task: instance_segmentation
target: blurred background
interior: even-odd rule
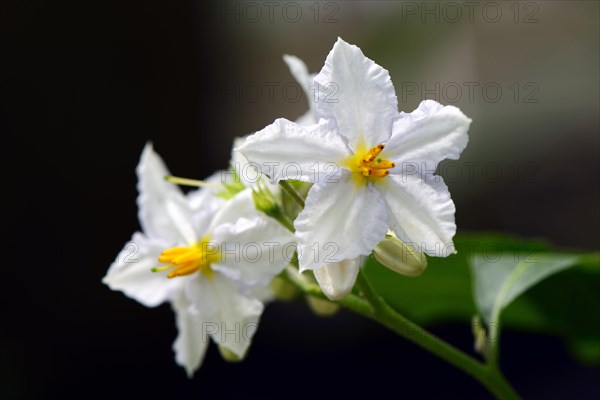
[[[135,169],[145,141],[152,141],[174,174],[199,179],[227,166],[233,138],[259,130],[280,116],[295,120],[306,111],[309,103],[281,58],[284,53],[303,58],[311,72],[318,72],[337,37],[359,46],[367,56],[390,71],[401,110],[412,111],[425,97],[460,107],[472,120],[469,145],[460,160],[440,166],[456,203],[458,231],[498,231],[546,239],[558,247],[597,251],[600,247],[599,3],[594,1],[471,2],[332,1],[322,2],[184,2],[127,1],[79,2],[27,0],[0,4],[0,120],[7,185],[4,231],[7,252],[0,343],[0,398],[137,398],[260,397],[267,398],[383,396],[407,397],[488,398],[486,391],[461,372],[369,322],[344,312],[331,319],[316,318],[303,302],[269,305],[248,359],[240,365],[226,364],[212,346],[202,368],[191,381],[175,363],[170,347],[176,333],[170,308],[147,309],[99,283],[112,260],[137,228]],[[518,391],[527,398],[598,398],[598,368],[579,365],[556,338],[508,331],[503,340],[503,369]],[[432,327],[434,332],[466,351],[473,347],[469,326],[452,322]]]

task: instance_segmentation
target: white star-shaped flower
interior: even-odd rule
[[[424,101],[413,113],[398,112],[395,91],[387,71],[363,55],[359,48],[338,38],[321,71],[314,79],[318,90],[318,100],[314,108],[320,120],[315,125],[303,126],[285,119],[278,119],[271,125],[249,137],[238,149],[248,160],[259,165],[272,180],[295,179],[314,183],[308,194],[305,207],[294,223],[301,270],[317,270],[325,264],[343,265],[338,274],[329,274],[324,292],[332,299],[338,299],[348,293],[354,282],[361,256],[368,255],[385,236],[389,227],[403,242],[412,244],[418,251],[434,256],[446,256],[454,252],[452,241],[456,228],[454,217],[455,207],[441,177],[432,175],[438,163],[445,159],[457,159],[468,142],[467,132],[471,121],[455,106],[443,106],[431,100]]]
[[[170,302],[175,312],[179,334],[173,345],[177,363],[185,368],[189,376],[201,365],[208,343],[208,337],[240,358],[247,352],[264,306],[254,294],[290,263],[284,250],[285,246],[293,245],[293,235],[278,223],[255,209],[251,189],[243,190],[226,201],[204,187],[185,196],[177,186],[163,179],[170,174],[159,157],[148,144],[143,152],[138,168],[138,197],[139,219],[143,232],[137,232],[109,269],[103,280],[111,289],[120,291],[148,307],[154,307],[164,302]],[[222,173],[217,173],[207,181],[218,187]],[[131,254],[131,243],[137,248],[137,254]]]

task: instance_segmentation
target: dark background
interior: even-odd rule
[[[0,399],[264,397],[272,398],[385,396],[412,398],[489,398],[487,392],[461,372],[377,326],[345,312],[331,319],[316,318],[302,302],[269,305],[247,360],[238,365],[224,363],[212,345],[202,368],[191,381],[175,363],[170,347],[176,333],[169,306],[147,309],[102,285],[100,281],[114,257],[137,228],[134,170],[144,143],[150,139],[176,175],[201,178],[227,165],[232,139],[261,128],[280,115],[293,119],[305,112],[306,100],[287,102],[278,91],[273,103],[264,94],[257,101],[228,94],[227,88],[265,82],[294,82],[280,58],[284,52],[299,55],[316,73],[337,36],[360,46],[366,54],[388,69],[397,88],[401,82],[496,81],[506,90],[512,81],[534,82],[540,87],[537,104],[516,103],[506,94],[500,102],[458,100],[457,104],[474,120],[464,161],[497,162],[505,172],[501,181],[459,179],[450,185],[458,208],[457,223],[463,230],[495,230],[548,238],[558,246],[594,250],[599,248],[598,41],[598,2],[539,2],[538,25],[473,23],[444,24],[402,19],[401,11],[390,2],[338,2],[337,23],[290,22],[276,18],[273,24],[221,16],[219,5],[196,2],[71,2],[34,0],[2,3],[0,7],[0,124],[5,182],[4,265],[0,338]],[[509,379],[526,398],[598,398],[598,368],[584,367],[571,358],[557,338],[509,332],[503,338],[503,367]],[[431,329],[464,350],[472,348],[470,327],[447,323]],[[525,182],[512,179],[514,162],[534,165],[537,171]],[[411,111],[422,98],[412,95],[399,108]]]

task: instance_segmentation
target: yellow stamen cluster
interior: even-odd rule
[[[365,178],[383,178],[389,174],[389,169],[395,167],[394,163],[381,157],[381,153],[385,147],[382,143],[366,151],[365,147],[359,146],[358,150],[346,160],[343,165],[352,172],[357,174],[357,183],[363,182]],[[358,177],[365,177],[359,180]]]
[[[199,271],[208,276],[212,275],[211,263],[218,259],[218,252],[210,245],[208,240],[202,240],[196,244],[191,246],[184,246],[174,247],[163,251],[158,259],[159,262],[167,265],[153,268],[152,272],[159,272],[171,270],[167,275],[168,279],[176,277],[189,275]]]
[[[389,173],[388,169],[393,167],[396,165],[394,163],[383,159],[378,157],[384,148],[384,144],[379,144],[369,150],[366,154],[360,161],[360,166],[361,174],[366,177],[373,177],[380,178],[388,175]]]

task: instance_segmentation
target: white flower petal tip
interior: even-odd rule
[[[138,190],[145,189],[144,180],[151,181],[147,183],[159,184],[161,182],[165,182],[161,185],[157,185],[160,186],[174,188],[177,186],[165,181],[166,176],[170,175],[165,163],[159,155],[154,150],[152,142],[147,142],[143,150],[136,170],[138,177]]]
[[[301,85],[302,87],[305,81],[310,76],[306,65],[301,59],[296,56],[292,55],[284,54],[283,59],[292,74]]]
[[[137,169],[138,182],[137,186],[139,194],[137,198],[138,216],[142,230],[147,237],[154,240],[159,239],[169,242],[177,238],[188,241],[193,239],[190,215],[191,211],[187,200],[182,191],[174,184],[165,180],[166,176],[171,175],[161,157],[153,149],[152,144],[148,143],[143,150]]]
[[[139,165],[145,165],[149,162],[153,162],[154,160],[153,159],[157,158],[161,161],[160,162],[164,164],[162,160],[155,151],[153,145],[152,141],[147,141],[141,153]]]
[[[160,242],[153,241],[137,231],[133,236],[131,240],[127,242],[115,261],[111,265],[101,281],[112,290],[123,292],[126,296],[133,299],[147,307],[155,307],[169,300],[173,292],[178,286],[180,282],[169,280],[159,274],[154,273],[150,270],[156,266],[158,257],[163,249]]]
[[[172,346],[175,356],[176,363],[185,369],[188,378],[192,378],[195,372],[202,365],[208,345],[209,339],[204,329],[204,325],[200,315],[195,310],[190,301],[181,290],[172,302],[172,307],[176,315],[176,324],[178,331],[178,335]]]
[[[339,37],[326,59],[325,64],[314,80],[319,86],[316,110],[320,117],[335,120],[340,132],[348,141],[349,146],[354,149],[362,144],[370,148],[385,142],[390,138],[392,123],[398,116],[398,107],[396,94],[388,71],[365,56],[359,47],[349,44]]]
[[[322,291],[330,300],[335,301],[340,300],[351,292],[355,284],[360,267],[361,261],[361,257],[353,259],[346,260],[336,263],[326,264],[314,270],[314,275]]]
[[[286,54],[283,57],[284,62],[286,63],[291,73],[302,89],[308,102],[309,110],[295,121],[298,124],[302,126],[309,126],[317,123],[319,119],[315,108],[316,104],[314,100],[314,74],[310,74],[306,65],[301,59],[295,56]]]
[[[425,100],[411,113],[401,113],[394,123],[392,129],[392,136],[386,146],[386,154],[392,161],[411,169],[417,166],[422,169],[421,173],[426,175],[426,171],[435,170],[438,164],[445,159],[458,159],[468,143],[468,131],[472,122],[461,110],[454,106],[444,106],[432,100]]]
[[[215,343],[226,348],[238,357],[243,358],[251,343],[252,338],[256,331],[264,306],[262,302],[241,292],[238,284],[224,274],[215,271],[210,279],[197,279],[189,280],[186,289],[186,294],[192,304],[197,307],[204,323],[205,332],[210,336]]]

